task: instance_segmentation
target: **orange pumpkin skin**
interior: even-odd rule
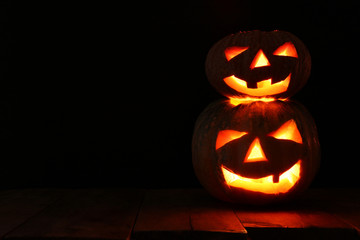
[[[192,142],[193,164],[195,172],[201,184],[214,196],[225,201],[238,203],[255,204],[265,204],[281,202],[287,200],[292,199],[302,193],[310,184],[315,175],[320,163],[320,150],[316,127],[311,115],[300,103],[292,101],[275,101],[267,102],[257,101],[233,106],[229,100],[222,100],[210,104],[199,117],[196,123]],[[272,178],[275,183],[265,183],[268,193],[261,190],[262,183],[256,183],[249,187],[231,186],[226,182],[223,167],[248,179]],[[293,169],[295,165],[300,159],[299,176],[287,190],[279,190],[275,187],[283,183],[282,177],[289,169]],[[278,132],[286,126],[286,122],[296,123],[296,130],[301,139],[296,142],[285,138],[283,134]],[[253,159],[247,163],[244,159],[249,157],[250,148],[254,142],[261,144],[261,148],[266,161],[259,161]],[[224,130],[229,130],[246,134],[233,140],[219,141],[219,133]],[[259,148],[254,148],[250,155],[259,152]]]
[[[294,95],[297,91],[301,89],[307,81],[311,70],[311,58],[309,53],[302,41],[292,34],[284,31],[272,31],[268,32],[255,30],[256,31],[241,32],[227,36],[216,43],[210,50],[207,56],[205,67],[206,73],[209,81],[214,88],[223,95],[227,97],[242,97],[246,96],[259,97],[264,97],[269,96],[277,98],[287,98]],[[259,90],[263,87],[261,82],[267,80],[273,84],[284,81],[289,77],[288,85],[282,89],[275,89],[265,89]],[[228,78],[233,76],[244,83],[239,85],[236,81],[229,84]],[[256,66],[256,58],[260,56],[260,60]],[[286,45],[290,48],[285,49]]]

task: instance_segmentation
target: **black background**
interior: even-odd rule
[[[359,71],[360,1],[268,1],[204,0],[199,1],[61,1],[30,1],[19,3],[2,1],[0,5],[1,39],[0,60],[0,188],[37,187],[135,187],[152,188],[195,187],[200,186],[193,172],[191,158],[191,141],[193,128],[196,118],[209,103],[223,97],[210,86],[205,76],[204,63],[207,52],[214,43],[226,35],[240,31],[257,29],[264,30],[276,29],[290,31],[302,39],[312,55],[312,73],[306,86],[292,98],[304,103],[317,123],[322,150],[321,168],[311,187],[360,187],[359,168]]]

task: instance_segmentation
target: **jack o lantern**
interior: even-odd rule
[[[305,190],[311,182],[319,166],[320,158],[320,150],[315,123],[305,107],[300,104],[287,99],[300,89],[306,82],[310,73],[311,60],[307,49],[299,39],[290,33],[282,31],[263,32],[259,30],[234,34],[226,37],[214,45],[209,52],[206,62],[206,71],[209,81],[220,93],[229,98],[209,105],[200,116],[196,122],[192,145],[193,163],[196,175],[204,187],[213,195],[226,201],[241,203],[262,204],[283,201],[293,198]]]
[[[320,151],[316,128],[311,116],[303,105],[297,102],[276,100],[266,101],[251,101],[239,103],[231,100],[224,100],[211,104],[205,109],[196,122],[192,145],[193,151],[193,163],[196,175],[204,187],[213,195],[226,201],[242,203],[263,204],[290,199],[304,191],[308,186],[314,177],[320,161]]]
[[[206,62],[206,74],[211,84],[223,95],[229,97],[241,97],[245,96],[258,97],[265,97],[269,96],[279,98],[286,98],[291,96],[304,86],[310,73],[311,65],[311,57],[305,45],[296,37],[291,33],[276,30],[271,32],[257,31],[241,32],[227,36],[215,44],[209,51]]]

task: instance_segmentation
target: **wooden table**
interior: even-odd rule
[[[239,206],[222,202],[211,197],[203,189],[178,189],[156,190],[122,189],[25,189],[0,191],[0,239],[104,239],[134,239],[138,240],[147,239],[204,239],[208,240],[217,239],[336,239],[360,239],[360,189],[311,189],[300,199],[292,203],[269,207],[257,207]]]

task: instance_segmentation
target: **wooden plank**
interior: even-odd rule
[[[334,215],[338,218],[342,220],[346,223],[352,226],[357,230],[360,236],[360,189],[353,189],[310,189],[307,194],[304,198],[305,201],[311,201],[316,203],[317,208],[327,212]]]
[[[203,190],[186,190],[180,189],[178,190],[153,190],[148,192],[141,209],[133,231],[132,238],[137,240],[146,239],[205,239],[209,240],[214,239],[246,239],[246,232],[244,228],[238,220],[231,208],[225,206],[225,204],[214,199]]]
[[[23,190],[9,190],[0,192],[0,240],[8,233],[25,222],[30,218],[38,213],[47,207],[59,198],[61,191],[54,190],[40,189],[27,189]]]
[[[273,206],[266,208],[258,208],[254,207],[246,209],[237,208],[235,211],[238,217],[248,232],[250,239],[262,239],[265,237],[268,239],[360,239],[353,225],[347,223],[335,215],[331,213],[330,209],[324,206],[330,203],[335,204],[336,201],[328,195],[314,194],[307,194],[300,200],[288,204]]]
[[[153,190],[147,192],[143,203],[138,215],[131,238],[136,240],[145,239],[183,239],[186,232],[191,231],[191,227],[189,221],[189,210],[187,206],[188,200],[185,190]]]
[[[259,239],[285,239],[355,239],[359,239],[356,230],[351,226],[345,223],[332,215],[322,212],[287,211],[264,211],[258,212],[254,211],[241,211],[237,210],[236,213],[242,223],[248,232],[250,238],[254,240]]]
[[[301,220],[299,215],[295,212],[279,211],[258,211],[252,209],[251,211],[241,210],[236,210],[235,212],[238,217],[243,225],[246,229],[251,228],[302,228]]]
[[[358,232],[358,233],[360,237],[360,206],[358,205],[355,206],[350,203],[346,201],[341,204],[337,205],[337,207],[332,209],[329,209],[329,213],[330,212],[334,214],[345,222],[353,226]],[[359,198],[358,203],[360,203],[360,199]]]
[[[192,230],[197,231],[201,231],[229,233],[233,233],[246,234],[246,230],[240,222],[232,209],[231,205],[228,204],[215,199],[203,190],[199,190],[195,191],[194,190],[188,193],[191,197],[190,208],[190,221]]]
[[[39,214],[6,236],[5,239],[20,239],[24,238],[31,239],[52,239],[56,238],[65,239],[129,239],[130,234],[141,202],[143,197],[143,192],[135,190],[88,190],[87,189],[70,191],[55,203]]]
[[[309,228],[313,227],[322,228],[353,228],[331,215],[323,212],[319,212],[293,211],[262,211],[258,212],[254,210],[250,211],[242,211],[237,210],[236,213],[240,219],[245,228],[250,227],[273,228],[279,227],[280,228]]]

